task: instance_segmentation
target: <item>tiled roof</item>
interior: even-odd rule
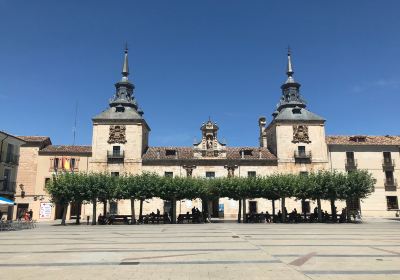
[[[75,146],[57,145],[50,145],[40,150],[39,154],[84,154],[91,155],[92,150],[92,146]]]
[[[24,139],[19,136],[15,136],[8,133],[4,131],[1,131],[0,129],[0,133],[6,135],[7,137],[11,137],[15,139],[25,141]]]
[[[149,147],[143,156],[143,161],[150,160],[217,160],[222,158],[198,158],[194,156],[194,151],[193,147]],[[251,147],[226,147],[226,159],[235,160],[276,160],[276,156],[271,153],[267,148]],[[176,151],[176,154],[167,155],[167,150]],[[245,153],[242,158],[242,150],[247,151],[251,151],[251,154]]]
[[[36,146],[38,145],[42,147],[44,146],[51,145],[51,142],[50,137],[46,136],[16,136],[19,138],[25,141],[27,146],[33,145]]]
[[[326,141],[328,145],[396,145],[400,145],[400,136],[388,136],[390,135],[382,136],[359,135],[355,135],[351,136],[328,136],[326,137]]]

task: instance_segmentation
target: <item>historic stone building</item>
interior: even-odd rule
[[[375,190],[371,197],[361,202],[354,201],[354,207],[359,207],[365,216],[384,216],[393,217],[398,209],[398,194],[396,178],[400,176],[400,170],[396,164],[400,163],[400,136],[325,136],[325,118],[308,110],[305,102],[300,93],[300,84],[294,80],[290,53],[288,54],[287,71],[287,79],[281,87],[282,93],[270,122],[264,117],[259,117],[259,147],[229,147],[218,139],[218,125],[210,119],[201,125],[201,140],[191,146],[183,147],[152,147],[148,145],[150,128],[146,121],[134,95],[134,84],[129,81],[128,53],[125,49],[124,61],[121,80],[115,84],[116,90],[109,103],[109,108],[93,118],[93,131],[92,146],[54,146],[48,137],[26,136],[21,138],[27,142],[21,149],[21,162],[23,166],[18,174],[17,185],[24,185],[25,194],[22,198],[18,190],[16,195],[17,207],[21,204],[34,209],[34,219],[51,219],[61,217],[59,207],[49,207],[49,198],[44,191],[44,185],[55,172],[85,172],[89,171],[108,172],[116,176],[125,173],[155,172],[163,176],[194,176],[211,178],[225,176],[255,176],[272,174],[276,172],[299,174],[323,169],[347,171],[357,168],[370,170],[377,180]],[[234,217],[237,212],[238,202],[225,197],[212,202],[213,217]],[[271,203],[263,199],[254,199],[247,203],[247,211],[271,211]],[[144,205],[144,211],[167,210],[170,206],[169,202],[153,199]],[[130,203],[126,201],[110,202],[110,212],[130,214]],[[299,201],[293,200],[286,203],[289,210],[293,208],[310,210],[315,206],[313,201]],[[177,212],[184,213],[193,206],[201,208],[200,200],[178,202]],[[91,205],[84,205],[81,210],[83,215],[91,215]],[[74,216],[79,209],[71,206],[69,216]],[[323,208],[330,209],[327,203]],[[343,205],[338,204],[338,210]]]

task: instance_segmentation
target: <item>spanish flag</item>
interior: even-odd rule
[[[70,169],[70,159],[68,158],[63,158],[63,162],[62,160],[63,165],[63,169],[67,171],[71,170]]]

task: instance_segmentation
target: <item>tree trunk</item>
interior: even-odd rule
[[[337,220],[336,212],[335,201],[336,200],[332,199],[330,201],[331,205],[331,209],[332,219],[333,222],[336,222]]]
[[[281,210],[282,214],[282,223],[285,223],[286,219],[285,203],[285,197],[283,197],[282,200]]]
[[[139,223],[143,223],[143,204],[144,200],[142,197],[140,200],[139,218]]]
[[[81,213],[80,214],[81,210],[81,203],[79,200],[78,203],[76,205],[76,209],[75,209],[77,214],[76,217],[76,222],[75,222],[78,226],[80,223],[80,217],[81,219],[80,215]]]
[[[63,207],[63,213],[62,218],[61,225],[64,225],[65,227],[66,223],[66,219],[68,207],[68,204],[64,204]]]
[[[206,199],[202,199],[202,210],[203,220],[206,224],[207,221],[208,215],[208,200]]]
[[[107,216],[107,201],[105,198],[103,201],[103,215],[104,217]]]
[[[275,206],[275,199],[272,199],[272,221],[273,223],[276,222],[275,217],[275,211],[276,213]]]
[[[318,222],[322,222],[322,215],[321,202],[320,198],[317,199],[318,215]]]
[[[307,216],[305,204],[305,199],[302,199],[302,207],[303,209],[304,207],[303,212],[304,221],[306,221]]]
[[[239,202],[238,209],[238,223],[241,223],[241,216],[242,206],[242,202],[240,198],[238,201]]]
[[[131,201],[131,224],[136,224],[135,213],[135,207],[134,202],[135,204],[135,200],[132,196]]]
[[[97,218],[96,209],[97,211],[96,207],[97,209],[97,203],[96,199],[94,199],[92,200],[93,212],[92,210],[93,214],[92,221],[92,225],[96,225]]]
[[[243,202],[242,208],[243,214],[243,223],[247,223],[246,210],[247,210],[246,207],[246,200],[244,197]]]
[[[171,220],[171,224],[175,224],[176,222],[176,198],[173,198],[171,201],[171,207],[172,211]]]
[[[349,208],[350,203],[348,198],[347,200],[346,198],[346,218],[347,222],[351,222],[351,216]]]

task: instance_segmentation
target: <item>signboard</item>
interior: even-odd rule
[[[219,204],[219,212],[224,212],[224,204],[222,203],[223,204]]]
[[[51,218],[52,208],[52,203],[49,203],[44,202],[40,203],[40,209],[39,218],[42,219],[49,219]]]

